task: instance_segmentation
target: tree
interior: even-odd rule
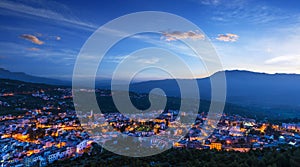
[[[294,153],[290,158],[290,165],[293,167],[300,167],[300,149],[297,149]]]
[[[27,131],[28,135],[29,133],[29,138],[30,140],[34,140],[35,138],[35,134],[32,128],[30,126]]]

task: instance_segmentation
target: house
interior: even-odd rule
[[[40,159],[38,160],[40,160],[39,165],[40,167],[44,167],[47,166],[47,159],[41,156],[40,155]]]
[[[66,151],[66,155],[67,157],[71,157],[76,151],[76,148],[74,147],[67,147]]]
[[[55,152],[57,153],[50,154],[48,157],[48,161],[49,163],[53,163],[54,161],[58,160],[60,156],[60,152]]]
[[[81,142],[76,146],[76,153],[81,154],[83,154],[84,149],[87,147],[87,140],[85,140]]]
[[[182,140],[178,142],[176,142],[172,145],[175,147],[187,147],[187,141],[186,140]]]
[[[220,143],[211,143],[210,145],[210,149],[212,149],[221,150],[222,148],[222,144]]]

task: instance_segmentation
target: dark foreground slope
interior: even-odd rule
[[[107,167],[122,166],[154,166],[158,167],[163,166],[183,166],[192,167],[196,166],[213,167],[236,167],[240,166],[245,167],[262,167],[266,166],[283,167],[295,167],[299,166],[300,162],[300,148],[289,148],[287,149],[279,149],[281,150],[272,149],[254,150],[245,153],[220,151],[206,150],[184,149],[181,150],[177,149],[171,149],[160,154],[152,156],[140,158],[127,157],[114,154],[105,150],[101,153],[97,152],[97,150],[93,151],[91,155],[86,154],[82,157],[72,160],[58,161],[50,166],[61,166],[70,167],[74,166],[81,167],[99,167],[103,166]]]

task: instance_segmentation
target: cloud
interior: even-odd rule
[[[104,56],[103,60],[106,62],[115,63],[120,63],[123,59],[127,57],[129,55],[119,55],[117,56]],[[92,56],[95,57],[96,59],[96,56]]]
[[[44,42],[38,39],[36,36],[28,34],[24,34],[20,36],[22,38],[32,42],[33,43],[38,44],[36,45],[40,45],[44,44]]]
[[[207,5],[213,7],[211,14],[211,20],[219,22],[222,24],[236,25],[239,24],[249,24],[257,26],[260,24],[275,23],[279,23],[277,24],[283,25],[283,23],[287,23],[294,24],[298,17],[299,19],[299,14],[293,12],[287,11],[273,5],[267,5],[264,3],[254,1],[240,0],[231,0],[229,4],[227,0],[221,0],[214,2],[211,0],[201,0],[201,4]]]
[[[56,36],[55,39],[57,40],[61,40],[61,37],[60,36]]]
[[[200,3],[204,5],[218,5],[222,2],[219,0],[200,0]]]
[[[27,50],[34,51],[39,51],[41,49],[33,47],[31,48],[27,48]]]
[[[35,35],[33,36],[40,37],[44,37],[45,40],[54,40],[58,41],[61,40],[61,36],[55,35],[50,35],[39,33],[35,33]]]
[[[104,57],[104,61],[108,63],[116,63],[118,64],[122,62],[123,60],[128,59],[130,60],[128,61],[133,61],[137,63],[144,64],[148,64],[150,65],[155,64],[160,61],[160,59],[156,57],[145,58],[141,58],[133,56],[127,55],[119,55],[117,56],[106,56]],[[95,57],[96,59],[96,56],[92,56]]]
[[[236,42],[238,40],[239,36],[235,34],[228,33],[226,34],[219,34],[217,38],[216,39],[220,41],[229,42]]]
[[[273,64],[288,65],[299,65],[300,63],[300,55],[289,55],[285,56],[279,56],[269,59],[264,62],[266,64]]]
[[[150,64],[148,65],[152,64],[155,64],[161,60],[158,58],[153,57],[155,58],[143,59],[137,59],[136,61],[137,63],[146,64]]]
[[[187,56],[193,58],[197,58],[197,60],[199,59],[199,55],[196,54],[190,47],[185,44],[176,42],[166,42],[161,39],[165,39],[166,40],[164,36],[161,37],[160,40],[157,40],[157,39],[150,36],[140,35],[136,35],[138,36],[133,36],[136,38],[153,45],[163,48],[169,49],[173,51],[177,54],[184,56]],[[208,61],[210,61],[208,57],[202,57],[202,59],[204,59]],[[200,50],[203,51],[205,50]],[[203,53],[206,54],[208,53]]]
[[[72,14],[72,13],[67,6],[61,4],[53,1],[46,1],[43,3],[38,3],[38,2],[30,4],[31,3],[24,3],[26,2],[20,3],[11,1],[7,1],[4,0],[0,1],[0,8],[2,8],[13,12],[11,14],[22,17],[26,17],[31,16],[34,18],[38,18],[49,19],[53,21],[59,22],[67,26],[70,26],[90,31],[94,31],[98,26],[81,20]],[[64,11],[64,13],[59,13],[56,11]]]
[[[43,35],[42,33],[35,33],[35,36],[40,37],[44,36]]]
[[[205,5],[207,6],[227,8],[232,7],[230,8],[234,7],[237,7],[247,3],[247,1],[243,0],[230,0],[230,3],[228,3],[228,0],[189,0],[196,3],[197,3],[201,5]]]
[[[195,31],[182,32],[180,31],[175,31],[171,32],[162,32],[163,36],[163,40],[164,39],[167,41],[174,41],[184,39],[186,39],[201,40],[205,39],[204,33],[203,35],[202,33]]]

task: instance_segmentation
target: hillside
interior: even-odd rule
[[[49,105],[49,101],[45,101],[39,98],[32,97],[31,93],[34,93],[40,90],[44,90],[46,94],[52,95],[63,96],[62,92],[57,89],[62,88],[68,90],[68,92],[71,91],[71,87],[65,86],[64,87],[52,85],[32,83],[25,82],[5,79],[0,79],[0,93],[14,93],[14,96],[0,97],[0,101],[5,102],[12,104],[8,107],[0,106],[0,115],[13,114],[21,114],[27,112],[22,110],[18,110],[17,108],[22,108],[33,109],[39,106]],[[226,102],[225,106],[224,113],[231,114],[238,114],[242,116],[259,119],[267,118],[271,120],[281,120],[291,118],[299,118],[300,114],[299,110],[291,110],[283,108],[282,110],[276,110],[267,108],[253,107],[247,107]],[[98,103],[100,107],[102,112],[118,112],[114,104],[111,96],[103,96],[98,92],[105,92],[105,94],[110,94],[110,90],[98,90],[96,94]],[[139,109],[144,110],[150,107],[150,103],[147,94],[143,93],[137,93],[131,92],[130,94],[132,103]],[[175,110],[180,108],[180,98],[176,97],[168,97],[167,105],[165,109],[170,109]],[[200,101],[200,105],[199,112],[208,112],[210,105],[210,101],[204,99]],[[67,109],[74,110],[72,99],[67,99],[66,101],[68,105],[63,108]],[[54,100],[54,105],[59,105],[55,102]]]
[[[54,85],[71,85],[71,82],[59,80],[57,79],[52,79],[44,77],[40,77],[29,75],[25,73],[21,72],[12,72],[3,68],[0,68],[0,78],[3,79],[8,79],[21,81],[35,83],[42,83]]]
[[[300,75],[296,74],[273,74],[259,73],[247,71],[241,71],[235,70],[233,71],[225,71],[226,76],[227,92],[227,102],[228,102],[244,106],[253,106],[267,108],[286,108],[295,109],[295,110],[300,108]],[[175,79],[169,79],[167,80],[163,80],[151,81],[136,83],[131,85],[131,90],[137,92],[148,92],[152,89],[158,87],[164,90],[167,95],[170,96],[180,97],[180,92]],[[210,93],[211,91],[210,78],[202,78],[197,80],[201,97],[201,99],[209,100],[211,95]],[[216,77],[217,73],[210,77]]]

